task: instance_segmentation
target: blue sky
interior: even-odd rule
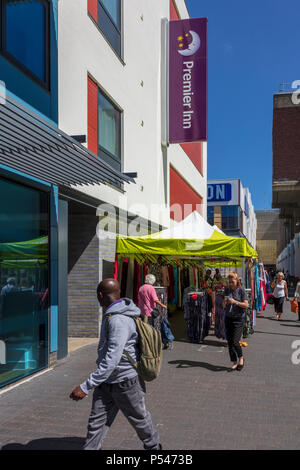
[[[253,0],[249,2],[238,0],[185,0],[191,17],[208,17],[208,178],[240,178],[244,186],[249,186],[255,209],[272,208],[272,128],[273,94],[279,91],[280,84],[300,80],[300,30],[299,26],[300,10],[299,0],[291,0],[287,3],[277,0]]]

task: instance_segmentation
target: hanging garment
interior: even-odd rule
[[[151,265],[150,264],[149,270],[150,274],[152,274],[155,276],[156,280],[155,285],[158,286],[163,286],[162,282],[162,267],[159,263],[155,263]]]
[[[170,302],[174,299],[175,293],[175,281],[174,270],[172,265],[170,265],[168,266],[169,278],[168,297],[168,301]]]
[[[194,273],[193,268],[194,267],[190,267],[188,268],[189,274],[189,284],[190,286],[194,286],[195,287]]]
[[[247,291],[248,298],[248,302],[249,306],[245,311],[245,318],[243,330],[243,338],[245,338],[254,333],[253,326],[253,319],[251,307],[251,291],[249,288]]]
[[[174,279],[174,296],[171,302],[174,306],[174,304],[178,304],[178,267],[176,266],[173,267]]]
[[[149,267],[145,261],[144,264],[144,280],[147,274],[148,275],[150,272]]]
[[[178,289],[178,307],[181,307],[182,305],[182,293],[181,282],[182,268],[180,267],[178,267],[178,285],[177,283]]]
[[[126,297],[129,298],[133,298],[133,287],[134,269],[134,259],[129,259],[128,266],[127,284],[126,289]]]
[[[161,285],[165,287],[169,287],[170,283],[169,272],[168,266],[167,265],[163,266],[165,265],[161,266],[161,275],[162,279],[161,281]]]
[[[141,266],[140,280],[140,284],[141,286],[144,285],[144,263],[142,263]]]
[[[118,276],[117,278],[120,285],[121,286],[122,277],[122,273],[123,263],[125,259],[120,257],[119,256],[118,263]]]
[[[214,324],[215,336],[219,339],[226,339],[225,322],[225,310],[223,307],[224,296],[220,294],[216,294],[215,305],[215,326]]]
[[[188,325],[187,332],[189,340],[194,343],[202,343],[206,336],[208,335],[209,331],[208,302],[207,304],[208,297],[206,293],[198,293],[197,295],[188,295],[187,308],[188,316],[187,321]]]
[[[125,258],[122,267],[122,271],[121,290],[121,298],[126,297],[127,280],[128,272],[128,258]]]
[[[192,292],[195,292],[195,288],[190,286],[188,287],[186,287],[183,292],[182,303],[183,308],[184,312],[184,318],[187,319],[189,318],[189,311],[188,302],[189,298],[188,294]]]
[[[161,326],[162,319],[168,319],[168,314],[167,309],[165,309],[159,305],[156,306],[157,310],[159,311],[159,315],[155,318],[153,318],[153,327],[159,330],[160,330]],[[168,302],[167,289],[166,287],[154,287],[159,301],[165,305],[167,305]]]
[[[134,269],[133,288],[133,300],[136,305],[137,305],[138,301],[138,293],[141,286],[141,267],[139,263],[135,260],[134,261]]]
[[[259,274],[259,270],[257,264],[256,267],[256,286],[257,292],[256,305],[256,309],[257,311],[261,311],[262,310],[261,297],[260,287]]]
[[[181,271],[181,288],[182,292],[186,287],[190,286],[189,273],[189,268],[187,267],[183,267]]]

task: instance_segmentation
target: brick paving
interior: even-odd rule
[[[227,369],[230,365],[227,349],[224,342],[218,340],[211,334],[202,345],[187,343],[184,339],[181,320],[178,316],[171,319],[177,338],[173,350],[164,352],[162,373],[157,380],[147,385],[147,406],[160,433],[163,446],[166,450],[221,449],[300,449],[300,366],[291,363],[292,342],[300,339],[300,322],[295,321],[298,316],[289,312],[289,304],[285,303],[284,317],[279,322],[274,319],[273,307],[268,306],[257,320],[255,334],[246,339],[249,346],[244,348],[245,368],[240,372],[227,373]],[[86,433],[86,426],[91,404],[92,394],[80,402],[73,402],[67,397],[74,386],[83,381],[94,367],[96,351],[96,344],[91,344],[73,352],[53,369],[34,379],[0,395],[0,446],[1,450],[28,449],[80,449]],[[141,450],[142,446],[134,431],[120,412],[106,439],[104,450]]]

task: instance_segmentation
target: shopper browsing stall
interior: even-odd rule
[[[244,366],[244,361],[242,349],[239,342],[242,335],[245,317],[245,309],[248,308],[248,298],[245,289],[241,287],[239,279],[237,274],[233,272],[228,275],[228,280],[229,288],[225,290],[224,309],[225,307],[225,326],[230,358],[233,364],[231,371],[236,370],[240,371]]]
[[[167,306],[160,302],[158,298],[154,287],[152,286],[155,284],[156,280],[155,276],[151,274],[147,274],[145,278],[145,284],[140,287],[138,295],[138,304],[141,311],[141,315],[144,321],[149,323],[149,324],[153,325],[153,321],[152,314],[157,305],[161,306],[163,308],[167,309]]]

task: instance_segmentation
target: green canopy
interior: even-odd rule
[[[40,261],[47,260],[48,256],[48,237],[41,237],[36,239],[20,242],[0,243],[0,263],[10,260],[17,260],[19,261],[29,259],[27,260],[39,259]]]
[[[172,228],[155,234],[141,237],[117,237],[116,246],[116,252],[124,256],[133,257],[138,260],[149,257],[165,256],[170,257],[186,257],[192,259],[195,257],[199,258],[211,265],[219,265],[223,263],[228,266],[241,262],[243,258],[258,258],[258,254],[249,244],[245,238],[230,237],[211,226],[196,211],[186,219]]]

